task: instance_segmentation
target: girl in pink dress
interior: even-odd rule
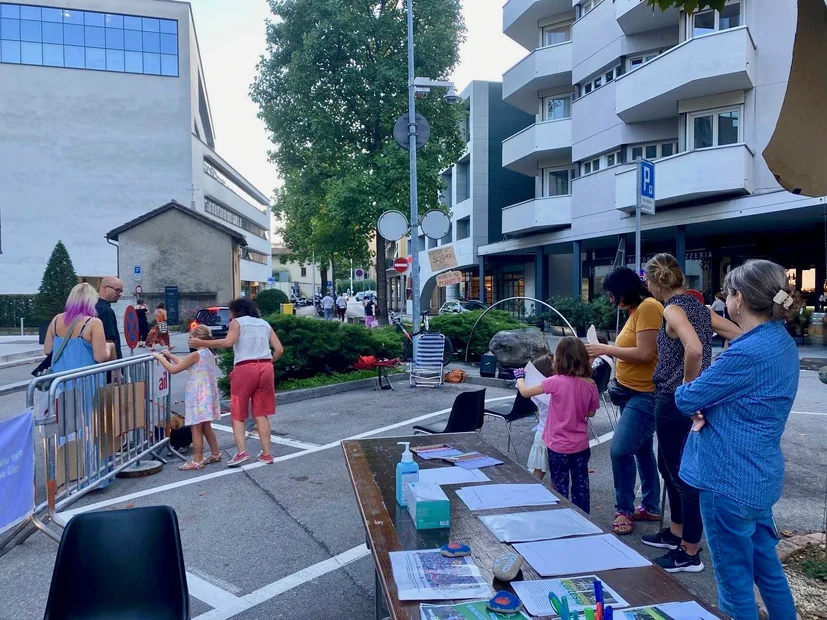
[[[194,450],[193,459],[178,468],[183,471],[199,470],[210,464],[220,462],[222,457],[211,422],[220,420],[220,409],[219,396],[216,378],[216,364],[214,355],[209,348],[199,348],[182,359],[167,351],[152,354],[170,374],[177,374],[185,370],[189,370],[185,393],[185,424],[191,428]],[[191,337],[209,341],[212,337],[208,328],[202,324],[192,328]],[[205,437],[212,452],[209,457],[203,459],[203,445]]]

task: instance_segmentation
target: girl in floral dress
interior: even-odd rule
[[[183,471],[200,470],[209,464],[220,462],[222,457],[211,422],[220,420],[220,411],[219,396],[216,378],[216,364],[214,355],[209,348],[199,348],[182,359],[167,351],[152,354],[170,374],[177,374],[185,370],[189,371],[185,394],[185,424],[191,428],[194,448],[193,459],[178,468]],[[192,328],[191,337],[201,340],[210,340],[212,336],[208,328],[202,324]],[[205,437],[212,452],[205,460],[203,456],[203,445]]]

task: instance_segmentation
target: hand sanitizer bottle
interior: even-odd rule
[[[418,482],[419,474],[419,466],[413,459],[410,449],[410,442],[398,442],[399,445],[404,445],[405,447],[401,460],[397,465],[396,470],[396,499],[398,504],[403,507],[407,506],[404,495],[404,483]]]

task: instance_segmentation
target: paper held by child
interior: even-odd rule
[[[420,604],[420,620],[481,620],[530,620],[523,612],[506,614],[496,613],[486,608],[486,601],[475,601],[448,605],[440,605]]]
[[[494,484],[470,487],[464,487],[458,490],[457,494],[471,511],[509,508],[513,507],[551,505],[555,504],[559,501],[543,484]]]
[[[590,344],[600,344],[597,334],[595,326],[591,324],[587,331],[587,342]],[[610,356],[602,355],[599,357],[604,360],[614,369],[614,360]]]
[[[479,518],[500,542],[523,542],[547,540],[575,536],[586,536],[594,534],[601,534],[602,530],[572,509],[558,509],[542,511],[480,516]]]
[[[444,466],[419,470],[419,481],[432,483],[440,485],[461,484],[480,482],[490,482],[490,478],[478,469],[467,469],[456,467]]]
[[[429,550],[390,552],[390,556],[394,580],[397,587],[399,600],[445,600],[489,598],[492,592],[486,580],[470,556],[451,558],[442,555],[439,549]]]
[[[569,602],[569,610],[580,612],[587,608],[594,607],[596,603],[595,597],[594,584],[598,577],[594,575],[579,576],[554,579],[523,581],[512,582],[515,593],[519,596],[529,614],[533,616],[547,616],[556,615],[549,601],[549,593],[552,592],[559,598],[567,597]],[[622,607],[628,607],[628,603],[610,587],[603,583],[603,597],[605,605],[609,605],[616,609]]]
[[[547,577],[649,566],[651,562],[613,536],[607,534],[598,536],[589,536],[557,540],[546,540],[535,542],[520,543],[513,545],[515,551],[521,554],[530,565],[542,576]]]
[[[717,620],[717,616],[714,615],[700,606],[696,601],[689,602],[667,603],[649,606],[634,608],[620,611],[614,615],[616,620]]]

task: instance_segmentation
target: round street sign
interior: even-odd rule
[[[136,295],[141,295],[142,293],[142,286],[140,285],[136,285],[135,290]]]
[[[401,274],[403,274],[407,271],[409,266],[407,258],[398,258],[394,260],[394,269]]]
[[[384,239],[394,241],[399,241],[408,234],[410,227],[406,216],[399,211],[391,210],[383,213],[379,218],[377,228],[380,234]]]
[[[397,119],[393,131],[394,138],[401,148],[405,150],[409,150],[409,117],[407,113]],[[430,136],[430,126],[425,117],[418,113],[415,114],[416,123],[416,149],[419,150],[425,146]]]
[[[124,331],[126,342],[128,347],[133,350],[137,347],[139,335],[139,329],[137,312],[133,306],[129,305],[126,309],[124,317]]]

